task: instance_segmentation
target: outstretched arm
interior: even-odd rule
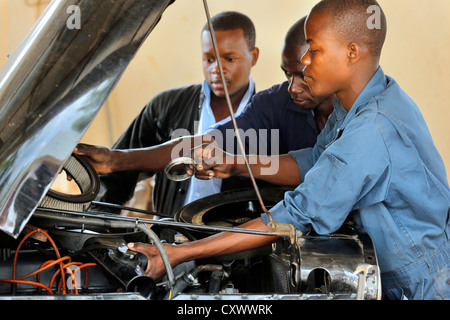
[[[210,143],[215,140],[210,136],[206,134],[202,136],[187,136],[180,138],[171,140],[165,143],[155,146],[145,148],[131,149],[112,149],[102,146],[97,146],[86,144],[78,144],[73,153],[86,157],[99,174],[106,174],[114,172],[134,170],[143,171],[162,171],[169,162],[174,159],[185,155],[189,153],[191,149],[204,143]]]
[[[276,241],[281,238],[275,236],[255,235],[242,233],[224,232],[203,239],[179,245],[165,245],[165,249],[168,255],[171,266],[174,267],[184,262],[216,256],[235,253],[247,250],[258,248]],[[147,256],[148,260],[148,265],[145,273],[157,281],[165,275],[165,268],[156,246],[140,243],[129,243],[128,246],[131,250],[139,252]],[[269,231],[267,227],[262,220],[258,218],[240,226],[241,228],[264,231]]]
[[[297,162],[288,154],[284,155],[276,156],[247,156],[252,172],[256,179],[263,180],[274,184],[286,186],[292,186],[297,187],[301,182],[301,178]],[[246,165],[241,163],[235,165],[235,171],[234,175],[249,177],[249,173]]]
[[[196,177],[200,179],[207,180],[211,179],[215,177],[224,179],[233,176],[242,176],[249,177],[249,171],[242,156],[229,154],[217,147],[206,146],[198,149],[193,152],[193,157],[196,163]],[[284,186],[297,186],[301,183],[301,179],[298,164],[290,154],[278,156],[266,156],[254,155],[246,156],[254,177],[257,179]],[[193,175],[195,173],[191,170],[187,170],[189,174]]]

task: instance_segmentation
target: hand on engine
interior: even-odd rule
[[[158,250],[156,246],[142,243],[128,243],[128,249],[144,254],[148,258],[147,267],[144,273],[151,278],[156,281],[162,279],[166,273],[166,270],[162,259]],[[165,245],[165,250],[169,255],[171,245]]]

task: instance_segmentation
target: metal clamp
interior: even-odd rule
[[[182,181],[190,179],[192,176],[186,173],[184,174],[174,174],[170,172],[172,168],[173,168],[179,165],[192,165],[194,174],[195,174],[196,170],[196,165],[193,159],[189,157],[181,157],[175,159],[168,163],[164,170],[164,172],[169,180],[176,181]]]
[[[354,276],[358,275],[359,280],[358,283],[356,299],[359,300],[365,300],[366,289],[369,289],[370,291],[376,291],[371,295],[374,295],[378,301],[381,299],[381,285],[380,274],[378,266],[367,264],[359,264],[353,274]],[[366,288],[367,285],[368,275],[371,271],[375,274],[371,277],[374,277],[375,285],[376,288],[373,290],[373,288]]]
[[[282,223],[271,221],[269,221],[267,225],[270,231],[282,237],[289,237],[290,241],[292,245],[294,244],[297,238],[302,236],[302,233],[298,230],[296,230],[294,226],[290,224]]]

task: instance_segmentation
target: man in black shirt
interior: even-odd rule
[[[192,134],[202,134],[195,127],[204,114],[209,114],[211,123],[219,123],[225,120],[229,115],[224,89],[221,79],[208,25],[204,25],[201,35],[202,57],[203,70],[205,81],[201,84],[194,84],[179,88],[173,88],[160,93],[149,102],[113,146],[113,149],[131,149],[155,146],[170,141],[175,130],[183,129]],[[256,36],[254,25],[250,18],[243,14],[232,11],[219,13],[211,19],[215,33],[222,64],[233,109],[236,114],[240,113],[255,92],[255,85],[250,75],[252,67],[258,62],[259,49],[255,46]],[[188,190],[190,181],[176,182],[168,180],[163,173],[152,170],[145,172],[139,169],[100,175],[102,186],[99,200],[110,203],[125,204],[133,195],[137,182],[142,179],[156,174],[155,185],[153,197],[154,208],[157,212],[171,215],[183,206],[185,197]]]

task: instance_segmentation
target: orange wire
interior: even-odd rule
[[[65,270],[71,275],[71,278],[73,278],[73,283],[75,287],[75,294],[78,294],[78,287],[77,282],[74,276],[74,272],[71,272],[73,271],[69,269],[71,268],[66,268],[70,265],[68,264],[66,265],[64,265]],[[73,289],[72,280],[70,283],[71,289],[70,287],[70,292],[73,293]]]
[[[84,268],[85,270],[85,280],[84,287],[86,287],[88,283],[88,274],[87,267],[93,266],[97,266],[97,264],[95,263],[87,263],[83,264],[79,263],[71,263],[70,265],[78,265],[78,267],[72,272],[74,273],[70,275],[72,276],[68,279],[72,286],[72,281],[73,281],[75,286],[77,287],[75,275],[77,272]],[[65,267],[68,267],[69,265],[65,265]]]
[[[95,263],[87,263],[83,264],[76,262],[74,262],[63,266],[65,267],[65,268],[69,266],[69,265],[80,264],[78,268],[77,268],[73,271],[73,275],[70,271],[71,276],[68,280],[73,279],[76,281],[75,278],[74,276],[77,271],[83,268],[85,268],[91,266],[97,266],[97,264]],[[51,288],[53,285],[53,283],[60,272],[60,270],[58,269],[53,276],[49,285]],[[85,286],[87,286],[88,277],[88,273],[86,268],[85,272],[86,272]],[[61,288],[61,281],[58,286],[58,292],[60,292]],[[75,281],[75,286],[76,284],[77,283]]]
[[[54,282],[56,279],[56,278],[61,271],[59,268],[57,271],[56,269],[56,271],[51,279],[50,284],[49,282],[49,287],[52,287]],[[62,291],[61,290],[62,284],[62,278],[63,278],[65,277],[61,276],[61,279],[58,285],[58,292]],[[63,292],[64,294],[64,291]]]
[[[86,287],[88,283],[88,274],[87,267],[93,266],[97,266],[97,264],[95,263],[86,263],[84,264],[80,264],[78,268],[74,270],[74,274],[80,270],[84,268],[85,270],[85,282],[84,286]]]
[[[58,249],[52,238],[43,230],[39,229],[36,229],[26,235],[25,236],[20,242],[18,247],[17,247],[14,259],[13,270],[13,281],[16,277],[16,267],[18,255],[19,252],[21,247],[27,238],[34,234],[34,233],[38,233],[38,232],[44,235],[49,241],[52,245],[55,251],[57,258],[58,259],[62,258],[61,257]],[[62,278],[63,283],[64,281],[63,290],[63,294],[67,293],[66,292],[65,287],[65,281],[63,276]],[[63,266],[62,262],[59,262],[60,266],[61,274],[63,274]]]
[[[41,287],[45,289],[51,294],[53,295],[53,293],[50,288],[40,283],[36,282],[28,281],[24,280],[4,279],[0,279],[0,282],[15,283],[26,284],[33,285]]]
[[[73,284],[75,287],[75,294],[78,294],[78,285],[75,277],[75,273],[84,268],[85,270],[85,282],[84,286],[86,287],[88,283],[88,274],[87,267],[96,266],[96,263],[87,263],[83,264],[78,262],[71,262],[71,257],[61,257],[58,249],[52,238],[44,231],[40,229],[36,229],[25,236],[19,244],[16,250],[13,266],[13,279],[0,279],[0,282],[11,283],[17,283],[33,285],[43,288],[51,294],[54,295],[51,289],[55,280],[57,275],[61,272],[61,279],[58,286],[58,292],[60,292],[62,285],[63,289],[63,294],[66,294],[66,286],[64,273],[68,272],[70,275],[70,283],[71,287],[70,292],[73,293]],[[52,245],[55,251],[58,260],[50,260],[43,263],[40,268],[29,274],[16,279],[16,270],[18,255],[19,252],[26,239],[32,235],[39,232],[44,235]],[[46,286],[40,283],[40,273],[57,264],[61,267],[56,271],[51,279],[49,286]],[[23,280],[37,274],[37,282]],[[68,268],[68,266],[77,265],[79,266],[73,271]],[[69,263],[65,264],[61,263],[65,260],[69,260]]]
[[[71,258],[67,256],[56,260],[51,260],[47,261],[41,265],[41,267],[35,271],[27,275],[20,278],[19,279],[19,280],[27,278],[32,276],[36,274],[38,274],[37,277],[37,282],[40,282],[40,274],[41,272],[46,270],[56,264],[64,260],[69,260],[69,262]]]

